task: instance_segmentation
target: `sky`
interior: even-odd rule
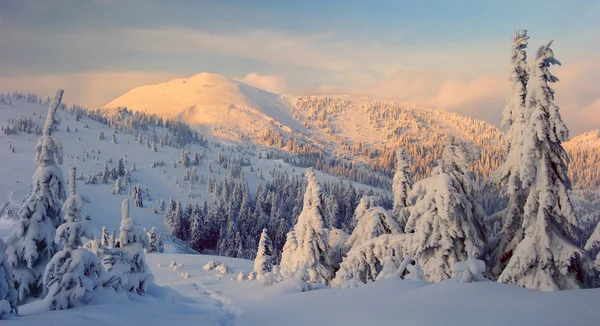
[[[514,30],[527,29],[530,35],[529,54],[551,39],[556,57],[563,65],[551,69],[560,80],[555,85],[556,101],[573,135],[600,127],[600,19],[600,1],[528,0],[485,1],[475,0],[438,1],[278,0],[230,1],[152,0],[0,0],[0,92],[21,91],[51,95],[56,88],[65,88],[65,101],[94,108],[101,106],[135,87],[206,72],[221,74],[269,91],[286,94],[345,94],[386,98],[437,107],[469,115],[498,125],[508,91],[507,72],[511,36]]]

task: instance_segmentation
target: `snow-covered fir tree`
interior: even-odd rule
[[[411,190],[414,182],[410,168],[408,164],[406,154],[403,149],[398,149],[396,155],[396,171],[394,175],[392,186],[393,192],[393,203],[392,216],[396,221],[401,230],[403,230],[410,214],[409,208],[413,205],[409,197],[409,193]]]
[[[494,215],[499,216],[500,229],[497,234],[493,234],[488,244],[487,253],[492,277],[498,278],[513,254],[515,247],[523,239],[523,230],[522,226],[523,210],[527,196],[527,190],[521,186],[520,171],[522,163],[523,133],[526,124],[525,117],[525,103],[528,72],[526,58],[526,51],[529,37],[526,30],[514,33],[512,40],[511,55],[508,78],[511,86],[507,102],[503,114],[502,126],[508,128],[505,138],[505,142],[508,154],[505,162],[490,176],[497,182],[506,182],[509,199],[508,206],[502,211]]]
[[[183,150],[185,151],[182,151],[181,156],[179,162],[183,167],[188,168],[189,168],[191,164],[190,163],[190,158],[187,151]]]
[[[115,182],[115,187],[113,191],[113,194],[121,194],[125,189],[124,183],[122,177],[118,177]]]
[[[111,173],[108,164],[109,164],[107,158],[104,163],[104,165],[103,169],[101,173],[101,181],[103,184],[107,184],[111,176]]]
[[[204,249],[205,243],[205,230],[204,221],[205,217],[203,211],[199,205],[195,205],[192,214],[191,219],[192,219],[191,223],[190,240],[190,245],[193,249],[200,250]]]
[[[5,253],[5,246],[4,241],[0,238],[0,319],[2,319],[3,315],[10,312],[17,313],[17,292],[14,288],[14,285],[12,277],[12,271],[7,260],[7,256]]]
[[[474,247],[475,255],[480,255],[485,241],[484,229],[481,224],[484,214],[483,210],[474,198],[476,186],[471,173],[467,168],[475,155],[466,144],[458,141],[450,135],[446,141],[443,158],[434,169],[431,176],[416,183],[410,195],[417,200],[406,225],[406,230],[414,232],[410,252],[416,262],[422,266],[427,280],[431,282],[438,282],[451,277],[455,263],[467,259],[466,246],[470,244]]]
[[[147,233],[149,241],[148,252],[149,253],[153,253],[158,251],[157,244],[156,232],[156,228],[154,227],[152,227],[150,231]]]
[[[600,269],[600,221],[594,229],[593,233],[587,240],[584,248],[594,260],[594,263],[597,269]]]
[[[327,235],[324,228],[324,220],[323,213],[324,209],[323,202],[324,198],[320,186],[313,170],[310,168],[306,170],[307,184],[304,200],[303,209],[293,230],[293,235],[286,240],[286,249],[290,250],[294,247],[291,243],[289,247],[287,242],[292,241],[296,243],[296,248],[291,255],[285,252],[281,262],[281,269],[283,277],[297,277],[307,282],[329,284],[334,275],[334,272],[329,260],[329,245],[327,239]]]
[[[169,231],[171,235],[180,239],[184,239],[186,230],[185,231],[183,220],[184,219],[183,212],[180,201],[173,201],[172,198],[166,210],[165,218],[165,222]]]
[[[370,208],[375,206],[376,205],[375,200],[372,196],[363,196],[356,207],[352,223],[353,228],[355,228],[359,221]]]
[[[56,253],[47,265],[44,273],[43,282],[46,294],[44,301],[51,310],[71,308],[89,303],[92,299],[94,288],[99,285],[102,272],[101,263],[98,257],[90,251],[82,247],[83,243],[82,238],[93,238],[90,222],[81,217],[85,197],[76,194],[76,167],[71,167],[69,171],[69,196],[65,202],[62,210],[65,222],[56,229],[56,242],[63,246],[63,250]]]
[[[116,238],[116,232],[114,229],[109,238],[109,242],[108,247],[111,248],[115,248],[117,239]]]
[[[267,273],[272,271],[273,265],[272,257],[273,253],[273,249],[271,241],[267,233],[267,229],[263,229],[258,246],[257,254],[254,263],[254,272],[258,275],[263,275]]]
[[[384,208],[375,205],[367,210],[358,221],[357,225],[350,236],[344,244],[346,251],[350,250],[353,246],[359,246],[367,241],[378,237],[383,234],[398,234],[403,233],[402,231],[396,222]]]
[[[108,229],[104,226],[102,227],[101,240],[101,246],[104,247],[109,247],[109,238]]]
[[[553,290],[574,289],[588,286],[588,277],[591,273],[591,263],[588,256],[574,244],[578,221],[572,206],[569,192],[571,185],[567,170],[568,157],[562,145],[568,138],[568,131],[554,102],[554,92],[549,84],[559,80],[550,72],[550,66],[561,63],[554,57],[550,42],[538,49],[532,60],[527,88],[525,117],[527,124],[524,133],[522,160],[520,175],[523,187],[528,189],[523,218],[524,237],[517,245],[510,260],[500,276],[499,281],[529,288],[549,291]]]
[[[163,253],[164,251],[164,244],[163,237],[162,233],[160,234],[159,234],[157,242],[157,250],[159,253]]]
[[[43,285],[42,277],[47,264],[58,249],[54,241],[57,227],[62,223],[61,209],[66,197],[65,184],[61,168],[57,165],[62,164],[63,150],[60,140],[51,134],[58,124],[59,118],[55,115],[62,98],[63,90],[58,90],[49,105],[48,113],[41,136],[38,140],[35,149],[35,161],[38,167],[33,177],[32,192],[22,205],[19,214],[19,222],[14,231],[8,239],[6,251],[9,263],[13,271],[13,278],[18,294],[18,301],[21,302],[30,296],[36,297],[42,295]]]
[[[381,207],[375,206],[368,209],[360,218],[356,227],[348,238],[344,244],[342,252],[344,256],[332,285],[337,286],[342,286],[346,282],[355,282],[359,281],[363,283],[370,281],[375,281],[385,265],[385,261],[389,259],[389,255],[394,257],[393,264],[387,268],[398,267],[398,260],[404,255],[405,239],[406,237],[394,219],[390,216],[389,212]]]
[[[129,215],[129,200],[125,199],[122,203],[122,219],[120,227],[119,242],[121,247],[128,255],[131,260],[132,265],[130,270],[127,274],[126,290],[130,292],[135,292],[139,294],[145,294],[148,286],[153,282],[154,278],[145,262],[144,249],[149,250],[149,240],[147,235],[142,229],[138,227],[133,219]]]
[[[142,190],[139,184],[136,184],[133,189],[133,193],[134,205],[136,207],[144,207],[143,205]]]

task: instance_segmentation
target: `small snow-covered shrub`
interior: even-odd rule
[[[190,277],[190,276],[188,272],[184,272],[179,274],[181,277],[186,279]]]
[[[226,264],[222,263],[215,267],[215,269],[216,271],[221,274],[228,274],[232,271],[231,270]]]
[[[417,264],[413,265],[409,264],[406,269],[409,272],[404,276],[404,280],[424,280],[424,272],[421,267]]]
[[[268,272],[264,274],[259,274],[260,277],[259,280],[262,279],[264,285],[269,286],[271,286],[277,283],[277,279],[275,275],[273,273],[269,272]]]
[[[217,266],[223,264],[219,261],[209,261],[204,265],[202,269],[206,271],[209,271],[215,269]]]
[[[242,271],[238,273],[237,278],[238,281],[242,281],[244,280],[246,276],[245,277],[244,271],[243,273]]]
[[[7,313],[11,312],[11,305],[8,301],[4,300],[0,300],[0,319],[2,319],[3,315]]]
[[[486,266],[484,261],[477,259],[473,256],[473,248],[471,244],[466,247],[468,257],[466,261],[457,262],[454,266],[454,272],[459,275],[460,279],[459,280],[460,283],[469,283],[473,281],[477,282],[486,281],[482,274],[485,270]]]
[[[169,267],[173,267],[177,266],[177,264],[175,260],[171,260],[169,266]]]
[[[356,277],[353,277],[349,279],[342,282],[339,287],[342,289],[350,289],[358,287],[364,284],[361,280]]]
[[[377,281],[383,279],[385,279],[393,277],[396,273],[398,269],[399,265],[395,256],[393,256],[393,250],[389,249],[388,254],[384,260],[383,264],[383,268],[376,278]]]
[[[250,272],[248,275],[247,279],[250,280],[255,280],[257,276],[256,272],[252,271],[254,272]]]

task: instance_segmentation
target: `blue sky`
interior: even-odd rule
[[[488,120],[498,119],[485,105],[502,106],[500,91],[483,99],[461,99],[458,93],[449,100],[441,100],[445,87],[458,92],[487,92],[486,87],[502,88],[500,80],[504,79],[511,35],[515,29],[527,28],[531,36],[530,50],[554,38],[554,51],[565,67],[558,71],[579,65],[588,65],[578,70],[585,75],[579,80],[593,80],[600,46],[600,1],[470,1],[337,1],[285,1],[99,0],[0,0],[0,92],[27,87],[42,93],[54,82],[63,82],[73,101],[97,107],[133,87],[207,71],[226,75],[270,90],[291,93],[348,92],[416,101],[470,114]],[[597,98],[592,90],[586,90],[584,100],[564,99],[565,104],[588,110]],[[411,80],[420,80],[422,84],[435,86],[395,92],[394,88],[415,88]],[[574,85],[578,77],[567,71]],[[456,88],[453,83],[462,84],[466,89]]]

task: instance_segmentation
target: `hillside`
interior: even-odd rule
[[[175,79],[161,84],[138,87],[105,105],[105,109],[123,107],[152,114],[156,114],[166,117],[180,119],[197,127],[204,132],[228,138],[242,138],[246,135],[254,135],[262,132],[268,128],[275,128],[289,131],[301,128],[294,119],[289,116],[285,106],[285,101],[281,101],[281,96],[264,91],[220,75],[206,73],[202,73],[191,77]]]
[[[133,187],[138,183],[144,193],[144,207],[131,207],[131,214],[142,227],[148,230],[155,226],[160,233],[167,231],[164,222],[165,212],[159,209],[159,200],[167,204],[171,198],[182,203],[184,208],[202,204],[205,200],[210,208],[221,195],[223,185],[239,181],[247,186],[249,196],[255,201],[258,187],[274,187],[273,183],[287,180],[291,177],[301,180],[305,168],[290,165],[264,147],[247,145],[242,146],[221,139],[211,138],[186,144],[185,148],[173,140],[179,138],[174,127],[156,126],[132,127],[129,115],[119,115],[90,118],[75,107],[67,109],[64,105],[58,114],[63,119],[59,128],[54,134],[62,141],[65,156],[62,168],[65,175],[69,166],[76,166],[78,176],[78,189],[92,200],[83,210],[91,215],[95,235],[99,237],[102,226],[106,226],[109,231],[118,230],[120,222],[120,202],[125,198],[130,198]],[[36,131],[42,124],[47,112],[47,105],[41,103],[38,97],[30,95],[26,98],[13,97],[11,105],[0,103],[0,118],[2,129],[0,133],[0,143],[5,145],[0,147],[0,237],[6,238],[13,229],[20,204],[29,194],[31,187],[31,177],[36,168],[32,151],[38,138]],[[101,180],[105,165],[112,172],[121,157],[130,175],[130,180],[121,193],[113,194],[117,177],[109,176],[105,183]],[[388,196],[385,191],[357,183],[351,183],[356,197],[368,191]],[[196,153],[200,159],[197,166],[184,167],[180,161],[184,149],[192,158]],[[331,175],[318,173],[319,178],[326,184],[338,185],[340,180]],[[187,252],[189,248],[168,241],[167,252]],[[198,180],[194,182],[185,179],[186,174],[194,169]],[[271,188],[259,194],[269,199],[277,189]],[[227,195],[226,200],[239,202],[239,198],[231,198]],[[150,142],[156,143],[156,152],[150,147]],[[281,211],[288,212],[282,201]],[[291,222],[294,216],[290,215],[285,217]],[[170,145],[160,145],[164,143],[175,142]],[[271,203],[264,210],[270,210]],[[347,215],[352,216],[353,208]],[[99,139],[101,133],[105,139]]]
[[[126,107],[132,110],[157,114],[164,117],[178,118],[205,132],[220,138],[250,140],[256,143],[296,153],[311,153],[329,158],[316,164],[322,164],[321,169],[342,175],[351,166],[363,164],[378,172],[390,177],[395,167],[394,152],[399,147],[403,147],[413,158],[413,170],[417,180],[424,178],[441,156],[444,139],[450,134],[474,144],[474,149],[480,153],[480,159],[473,163],[472,168],[478,180],[483,181],[504,159],[503,133],[495,126],[480,120],[447,111],[384,100],[346,96],[283,96],[264,91],[220,75],[202,73],[188,78],[176,79],[165,83],[138,87],[107,104],[105,108]],[[576,137],[565,146],[573,161],[570,172],[575,188],[594,189],[600,184],[600,176],[597,172],[591,173],[585,162],[589,155],[599,155],[598,146],[581,144],[597,144],[592,133]]]

